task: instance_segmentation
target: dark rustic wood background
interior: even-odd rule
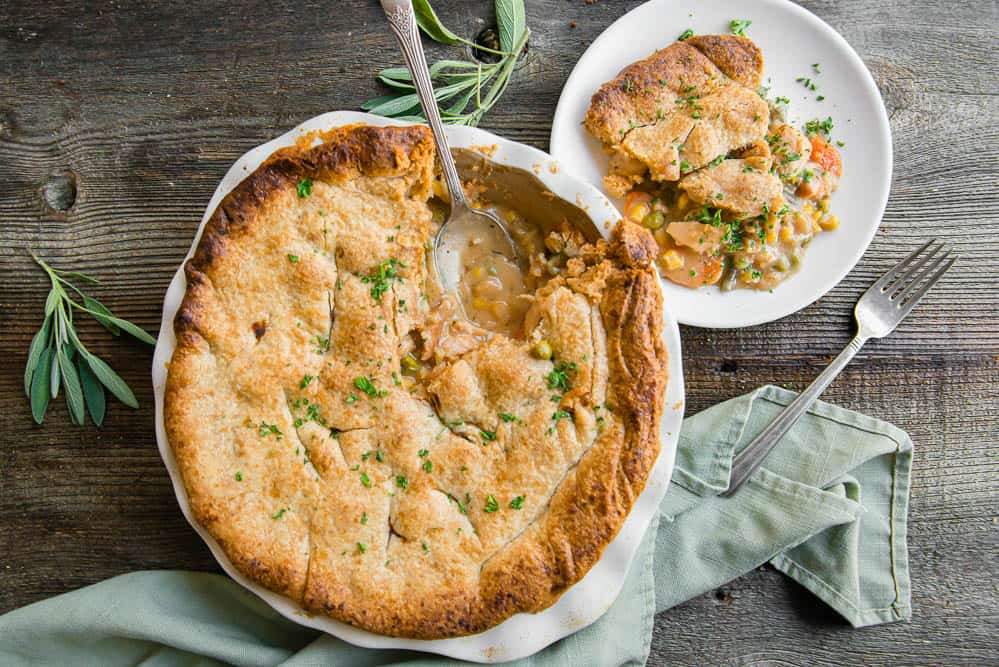
[[[20,385],[29,338],[40,322],[47,283],[28,257],[29,248],[56,264],[90,272],[107,282],[94,292],[118,313],[156,332],[164,290],[185,253],[216,182],[241,153],[328,109],[351,109],[380,92],[374,72],[401,60],[375,2],[258,1],[128,3],[6,0],[0,4],[0,522],[0,612],[115,575],[148,567],[219,571],[208,550],[181,517],[154,441],[149,349],[132,341],[115,341],[94,324],[81,327],[91,349],[112,359],[142,401],[139,411],[112,405],[103,429],[71,427],[61,399],[41,427],[34,425]],[[997,95],[999,2],[808,0],[806,6],[844,34],[873,72],[890,114],[895,146],[895,178],[883,226],[859,266],[822,301],[777,323],[735,331],[682,330],[690,413],[768,382],[802,388],[850,337],[854,300],[879,273],[922,241],[936,236],[959,248],[963,260],[892,337],[869,346],[825,394],[828,400],[890,421],[911,432],[916,448],[910,520],[914,615],[909,623],[853,631],[808,593],[767,567],[657,617],[650,665],[997,664],[999,616],[999,493],[999,213],[999,99]],[[586,45],[636,1],[529,0],[530,57],[483,127],[545,149],[560,88]],[[490,1],[434,1],[449,26],[469,36],[493,21]],[[682,26],[663,26],[664,41],[674,38]]]

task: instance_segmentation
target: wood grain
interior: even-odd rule
[[[115,341],[96,325],[81,326],[87,345],[114,362],[142,402],[137,412],[113,404],[103,429],[71,427],[60,400],[42,426],[34,426],[21,387],[21,368],[48,289],[26,250],[106,280],[94,294],[123,316],[156,331],[164,291],[186,250],[214,186],[242,152],[325,110],[354,108],[380,91],[373,73],[400,60],[375,2],[340,2],[336,13],[320,2],[83,3],[10,1],[0,4],[0,410],[5,428],[0,447],[0,612],[137,568],[219,569],[178,510],[152,434],[151,350],[133,341]],[[999,463],[999,167],[994,149],[999,137],[996,78],[999,5],[992,3],[881,2],[812,0],[803,4],[843,33],[872,71],[888,107],[894,139],[895,169],[891,197],[881,230],[858,267],[821,301],[777,323],[735,331],[682,330],[689,410],[693,412],[768,382],[802,388],[849,338],[853,303],[875,276],[925,239],[940,237],[960,249],[961,263],[891,338],[873,343],[827,392],[826,399],[893,422],[911,432],[917,448],[909,532],[915,607],[913,622],[855,631],[785,577],[767,567],[657,617],[650,665],[997,664]],[[528,1],[531,50],[504,99],[482,126],[544,150],[560,88],[581,52],[610,23],[639,2]],[[490,2],[435,1],[435,8],[459,34],[471,35],[492,22]],[[461,54],[435,44],[430,57]]]

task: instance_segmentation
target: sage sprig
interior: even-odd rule
[[[505,92],[530,33],[526,23],[524,0],[495,0],[495,7],[500,49],[493,49],[460,37],[443,25],[427,0],[413,0],[417,22],[423,32],[436,42],[449,45],[464,45],[476,50],[500,56],[496,63],[487,63],[448,59],[435,62],[429,68],[435,91],[435,96],[444,123],[476,126]],[[372,99],[362,104],[361,109],[374,114],[406,120],[426,122],[409,72],[404,66],[380,70],[377,79],[394,91],[390,94]]]
[[[89,314],[116,336],[123,332],[153,346],[157,341],[144,330],[128,321],[117,317],[101,302],[85,293],[72,282],[99,284],[98,280],[82,273],[55,269],[33,254],[33,259],[49,276],[51,287],[45,306],[45,319],[30,345],[24,378],[24,388],[30,403],[34,420],[41,425],[51,399],[58,397],[60,385],[64,390],[71,421],[79,426],[85,422],[85,408],[97,426],[103,424],[106,408],[105,388],[120,401],[132,408],[138,408],[138,403],[130,387],[108,364],[87,349],[76,332],[73,319],[75,310]]]

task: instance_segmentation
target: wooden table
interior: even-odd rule
[[[320,112],[352,108],[381,92],[373,77],[378,68],[401,61],[376,3],[267,0],[238,3],[165,1],[141,10],[142,3],[7,2],[0,4],[0,411],[0,612],[121,573],[153,567],[219,571],[208,550],[182,518],[155,445],[148,347],[131,341],[114,341],[94,324],[81,326],[88,345],[117,366],[142,401],[136,412],[114,403],[102,429],[71,427],[61,399],[41,427],[33,424],[20,382],[29,339],[40,322],[47,281],[27,256],[29,248],[53,262],[92,273],[105,281],[94,293],[122,315],[155,332],[159,325],[162,296],[189,243],[216,183],[238,155]],[[657,617],[650,665],[791,664],[997,664],[999,478],[999,193],[996,29],[999,3],[811,1],[804,4],[841,32],[858,51],[878,82],[892,121],[896,176],[881,229],[859,266],[823,300],[777,323],[736,331],[682,330],[690,413],[769,382],[801,389],[850,337],[852,304],[874,277],[923,240],[938,236],[961,250],[961,263],[889,340],[872,343],[825,394],[828,400],[890,421],[911,432],[916,452],[909,528],[914,610],[912,622],[853,631],[807,592],[767,566]],[[560,87],[587,44],[635,1],[529,1],[532,36],[527,64],[482,127],[545,149]],[[492,22],[491,2],[435,1],[438,12],[455,31],[472,35]],[[673,39],[679,26],[663,26],[664,40]]]

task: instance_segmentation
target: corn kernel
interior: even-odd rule
[[[802,209],[802,212],[807,215],[813,215],[815,211],[814,207],[810,204],[806,204]]]
[[[790,227],[784,225],[781,229],[779,234],[780,240],[786,242],[791,240],[792,234]]]
[[[689,196],[685,193],[681,193],[678,198],[676,205],[678,209],[682,210],[688,207],[690,201]]]
[[[485,271],[482,266],[476,266],[471,272],[471,276],[473,279],[480,280],[485,275]]]
[[[819,201],[817,205],[820,211],[827,212],[829,209],[829,202],[828,198]]]
[[[772,224],[768,226],[765,235],[766,242],[769,244],[776,242],[777,238],[777,233],[775,228]],[[781,231],[783,232],[785,228],[782,227]]]
[[[416,358],[413,354],[408,354],[401,359],[401,364],[404,370],[410,372],[414,372],[419,370],[421,364]]]
[[[823,230],[822,229],[818,222],[814,222],[812,226],[812,230],[813,234],[817,234],[821,232]]]
[[[503,215],[507,222],[512,223],[516,220],[517,214],[511,209],[504,209]]]
[[[451,201],[447,190],[443,183],[440,179],[435,179],[432,186],[433,194],[436,197],[445,201]]]
[[[684,259],[682,255],[675,250],[671,249],[663,253],[662,258],[663,264],[667,270],[675,270],[681,268],[684,264]]]
[[[633,222],[641,224],[644,218],[651,213],[651,207],[647,204],[639,204],[634,206],[630,212],[630,217]]]
[[[838,216],[834,214],[828,216],[823,220],[819,222],[823,230],[830,231],[835,229],[839,227],[840,222]]]
[[[475,297],[472,302],[473,308],[480,310],[484,310],[488,309],[490,305],[489,301],[483,298],[479,297]]]

